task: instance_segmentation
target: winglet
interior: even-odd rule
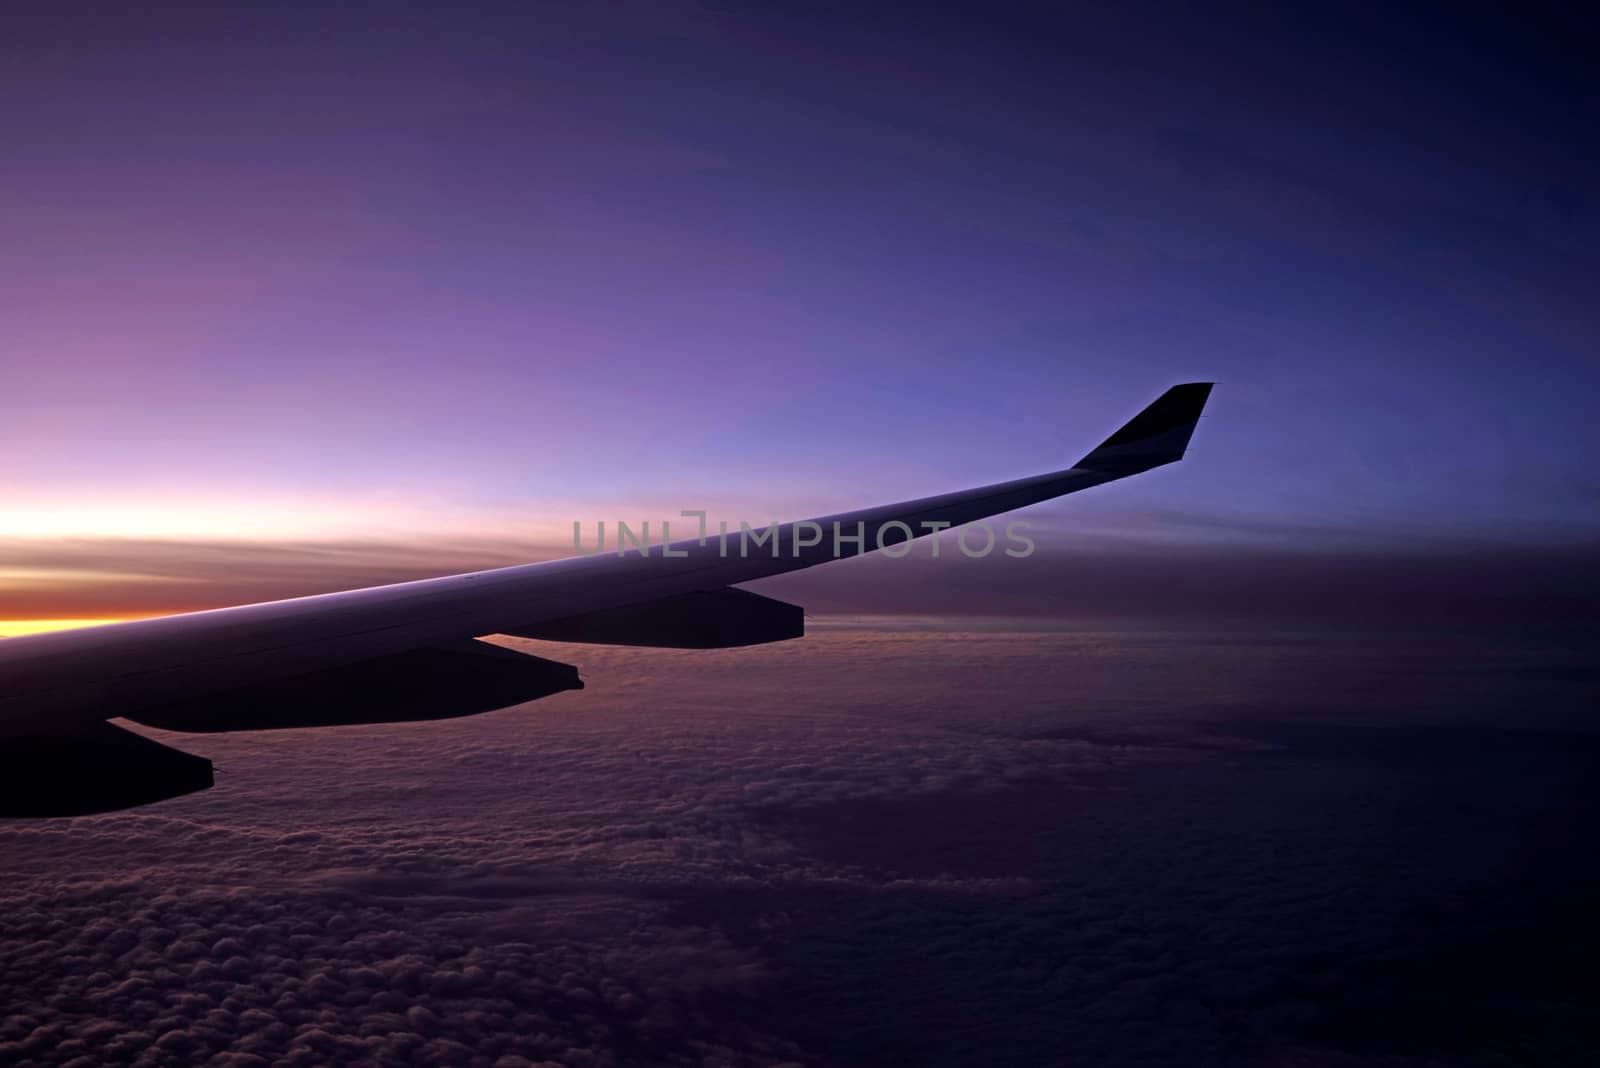
[[[1206,382],[1174,385],[1076,464],[1075,468],[1125,475],[1181,460],[1214,384]]]

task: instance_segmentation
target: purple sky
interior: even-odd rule
[[[403,8],[130,10],[54,5],[8,14],[0,38],[0,278],[6,302],[0,321],[0,588],[19,613],[61,614],[39,547],[69,534],[101,548],[127,538],[459,544],[462,539],[555,543],[575,520],[656,517],[699,505],[736,519],[785,518],[1031,473],[1066,464],[1174,380],[1220,382],[1188,463],[1042,510],[1076,535],[1225,547],[1517,549],[1595,542],[1596,368],[1595,85],[1558,26],[1238,22],[1170,13],[867,17],[709,12],[686,6]]]

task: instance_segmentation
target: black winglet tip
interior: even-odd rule
[[[1168,389],[1156,403],[1171,397],[1186,403],[1204,405],[1216,383],[1204,381],[1197,381],[1177,384]]]
[[[1212,382],[1192,382],[1172,386],[1102,443],[1101,448],[1121,446],[1157,438],[1194,423],[1199,417],[1213,387]]]

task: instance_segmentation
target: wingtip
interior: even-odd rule
[[[1215,382],[1190,382],[1173,385],[1110,436],[1075,466],[1084,469],[1129,473],[1181,460]]]

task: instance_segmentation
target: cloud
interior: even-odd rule
[[[1592,618],[1600,602],[1600,586],[1588,577],[1600,573],[1600,547],[1589,543],[1513,546],[1428,544],[1395,549],[1131,543],[1094,539],[1059,544],[1041,540],[1037,551],[1028,559],[966,559],[948,551],[935,561],[923,550],[899,560],[864,558],[753,584],[762,593],[805,604],[812,612],[983,615],[1185,623],[1235,622],[1373,625]]]
[[[985,559],[965,559],[952,539],[944,535],[937,560],[927,539],[900,560],[873,555],[762,581],[754,587],[805,606],[814,613],[936,614],[958,616],[1052,616],[1083,619],[1436,622],[1453,619],[1585,617],[1600,606],[1600,545],[1586,539],[1558,542],[1495,542],[1472,539],[1376,539],[1338,528],[1194,514],[1143,513],[1089,527],[1065,526],[1047,517],[1032,528],[1038,548],[1026,559],[1007,558],[998,547]],[[255,602],[525,563],[570,554],[570,546],[514,541],[378,541],[270,542],[181,540],[70,539],[59,541],[0,541],[0,590],[6,593],[8,619],[95,618],[159,614]]]
[[[1591,751],[1571,739],[1491,728],[1442,745],[1424,697],[1443,672],[1461,685],[1454,721],[1495,720],[1514,696],[1536,694],[1548,728],[1587,707],[1587,682],[1557,670],[1578,653],[1518,644],[1384,647],[1380,672],[1366,643],[1214,634],[853,629],[837,625],[796,644],[708,653],[520,645],[582,664],[590,688],[475,719],[402,726],[164,738],[216,761],[216,789],[125,814],[0,825],[9,878],[0,892],[0,1062],[24,1064],[687,1064],[1034,1064],[1068,1055],[1093,1063],[1337,1063],[1339,1055],[1472,1064],[1472,1035],[1554,1051],[1580,1033],[1555,948],[1588,946],[1588,861],[1513,898],[1541,905],[1527,917],[1504,903],[1518,872],[1554,871],[1590,814],[1568,796]],[[1345,725],[1357,716],[1413,723],[1399,750]],[[1470,1035],[1440,1015],[1447,998],[1485,1021]],[[1249,724],[1273,716],[1296,719],[1299,735]],[[1483,955],[1452,958],[1452,936]]]

